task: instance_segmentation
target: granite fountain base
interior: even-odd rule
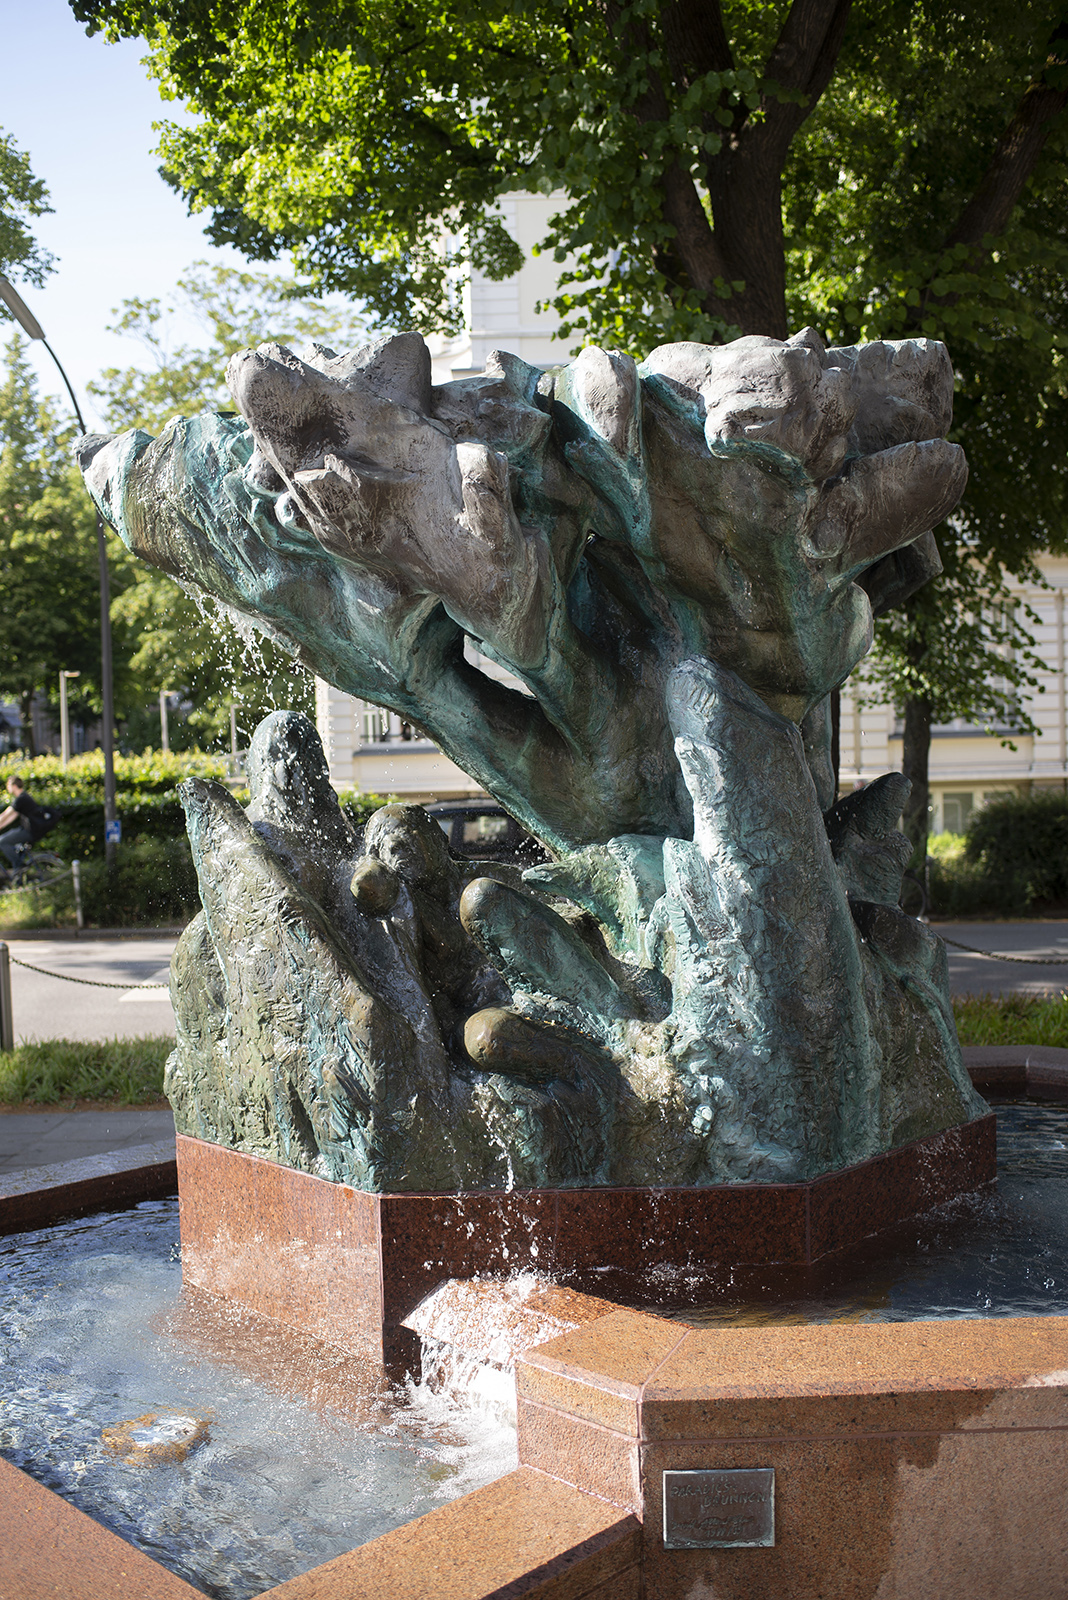
[[[577,1289],[622,1303],[649,1302],[652,1284],[667,1285],[688,1273],[706,1282],[715,1273],[810,1265],[996,1179],[995,1117],[991,1114],[810,1182],[653,1189],[626,1188],[493,1190],[459,1194],[371,1194],[193,1138],[177,1138],[184,1281],[383,1365],[398,1377],[418,1362],[418,1341],[403,1322],[421,1301],[446,1280],[536,1272]]]

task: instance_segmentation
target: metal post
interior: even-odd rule
[[[161,730],[161,748],[164,753],[169,752],[168,696],[168,691],[162,688],[159,692],[159,699]]]
[[[76,924],[79,929],[84,929],[84,920],[80,874],[80,861],[76,858],[72,863],[72,879],[76,917]]]
[[[81,676],[80,670],[62,670],[59,675],[60,685],[60,721],[62,766],[65,770],[68,765],[70,754],[70,738],[67,691],[68,680]]]
[[[6,942],[0,942],[0,1050],[9,1052],[14,1050],[14,1034],[11,996],[9,948]]]
[[[117,855],[117,844],[108,825],[116,819],[116,786],[114,766],[114,717],[112,639],[110,620],[110,583],[105,528],[102,517],[97,511],[96,521],[100,591],[101,663],[103,715],[102,737],[104,761],[105,789],[104,813],[105,823],[105,857],[109,871],[115,867]]]
[[[67,675],[65,671],[61,671],[59,675],[60,706],[61,765],[64,769],[68,768],[70,753],[70,745],[67,696]]]
[[[238,772],[237,757],[237,738],[236,707],[233,701],[230,701],[230,734],[231,756],[231,776],[236,777]]]

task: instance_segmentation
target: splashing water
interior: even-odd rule
[[[334,1351],[260,1323],[221,1302],[200,1303],[181,1293],[176,1201],[162,1201],[0,1242],[0,1453],[199,1589],[221,1600],[244,1600],[510,1471],[516,1464],[514,1432],[493,1415],[466,1409],[422,1384],[392,1391],[376,1372]],[[149,1412],[209,1418],[208,1437],[182,1460],[120,1460],[101,1435]]]

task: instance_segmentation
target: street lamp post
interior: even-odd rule
[[[105,782],[105,851],[108,868],[115,866],[117,848],[116,791],[114,764],[114,722],[112,640],[110,618],[110,580],[103,518],[97,510],[96,523],[99,568],[102,694],[103,708],[102,738]],[[63,380],[83,435],[87,430],[78,401],[66,372],[46,339],[42,328],[6,277],[0,273],[0,297],[29,339],[41,342],[52,358]]]
[[[68,713],[68,697],[67,684],[69,679],[80,677],[80,671],[61,670],[59,674],[60,708],[61,761],[63,769],[67,768],[70,757],[70,737]]]

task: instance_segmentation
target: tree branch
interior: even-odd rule
[[[1068,91],[1054,88],[1047,80],[1049,66],[1063,66],[1068,52],[1068,23],[1062,23],[1051,38],[1046,70],[1028,85],[979,185],[945,242],[946,249],[958,243],[980,248],[985,236],[1003,232],[1046,142],[1052,123],[1068,104]]]
[[[758,147],[764,162],[777,161],[780,169],[794,135],[817,104],[832,77],[843,42],[851,8],[851,0],[794,0],[778,39],[765,64],[763,75],[783,88],[805,96],[803,103],[764,96],[764,122],[748,124],[745,142]]]
[[[822,93],[831,77],[850,10],[850,0],[795,0],[765,66],[765,74],[786,89],[810,95]],[[798,108],[805,115],[810,107]]]
[[[1061,23],[1051,37],[1043,75],[1029,82],[975,192],[943,244],[944,250],[960,243],[970,247],[969,269],[977,270],[987,253],[983,239],[1003,233],[1044,147],[1054,120],[1063,112],[1068,101],[1068,91],[1055,88],[1046,80],[1050,66],[1063,66],[1068,55],[1068,23]],[[929,306],[953,306],[959,295],[934,296],[929,288],[924,291],[910,323],[918,328]]]
[[[664,40],[673,78],[676,84],[687,87],[697,78],[711,72],[733,71],[735,64],[725,30],[719,0],[671,0],[664,7],[661,20]]]
[[[662,179],[664,219],[675,229],[675,237],[665,254],[677,273],[680,267],[710,314],[728,316],[727,307],[715,297],[712,287],[717,278],[730,279],[726,263],[692,177],[680,160],[666,167]],[[671,9],[680,28],[687,19],[703,18],[697,45],[676,34],[677,45],[685,54],[679,59],[708,60],[707,50],[726,50],[728,62],[730,55],[717,0],[702,6],[699,0],[676,0]],[[650,68],[648,74],[648,90],[636,104],[633,113],[640,124],[665,123],[669,116],[668,100],[661,74]],[[653,46],[647,23],[622,25],[621,8],[612,0],[605,7],[606,20],[627,47],[628,36],[633,50],[648,56]]]

